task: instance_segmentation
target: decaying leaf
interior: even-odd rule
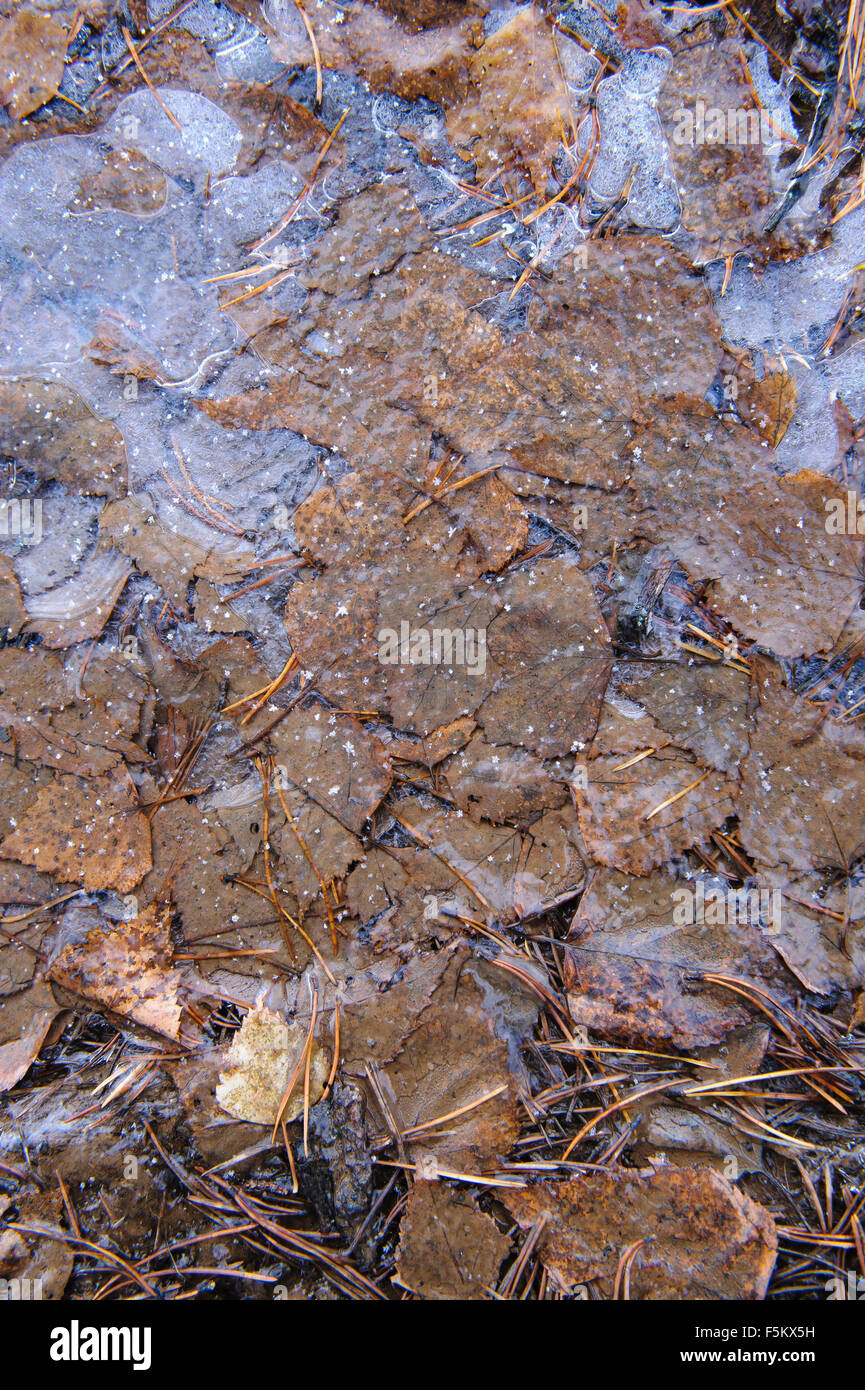
[[[827,995],[840,988],[854,990],[865,986],[865,895],[861,879],[854,874],[848,882],[832,883],[833,874],[793,873],[777,868],[766,868],[762,875],[776,897],[777,913],[777,930],[771,937],[772,944],[790,970],[810,992]]]
[[[5,633],[7,639],[16,637],[27,620],[27,613],[24,605],[18,580],[10,560],[4,555],[0,555],[0,632]]]
[[[856,565],[860,544],[854,536],[830,534],[827,528],[828,501],[837,495],[837,486],[826,477],[806,471],[778,479],[770,469],[766,450],[746,427],[708,421],[702,406],[680,420],[664,419],[631,447],[635,530],[653,541],[664,541],[690,576],[708,585],[707,603],[740,633],[787,657],[826,650],[836,640],[862,589]]]
[[[167,196],[167,180],[162,170],[137,151],[123,148],[105,151],[103,168],[81,180],[78,195],[73,204],[75,213],[95,212],[110,209],[143,217],[156,215],[163,210]]]
[[[772,187],[766,147],[777,137],[756,103],[738,55],[738,39],[731,38],[720,41],[706,32],[702,43],[684,45],[674,57],[669,76],[659,95],[659,109],[677,182],[682,192],[682,226],[694,238],[697,259],[704,260],[732,253],[761,238]],[[706,93],[712,93],[707,111]]]
[[[358,833],[388,790],[392,779],[390,764],[385,749],[357,720],[328,713],[318,706],[306,711],[295,711],[282,721],[273,738],[278,779],[287,780],[352,832]]]
[[[584,867],[573,809],[551,810],[536,820],[524,834],[510,825],[493,826],[486,822],[474,822],[457,813],[426,809],[419,801],[400,802],[398,816],[419,844],[431,851],[451,876],[453,888],[460,898],[468,892],[473,912],[506,922],[535,914],[574,895],[583,882]]]
[[[29,987],[0,998],[0,1093],[11,1089],[27,1072],[36,1059],[59,1010],[50,988],[41,981]]]
[[[411,101],[423,96],[435,101],[461,93],[466,88],[466,54],[472,37],[480,31],[477,23],[447,23],[429,30],[406,25],[368,4],[347,3],[334,14],[324,11],[317,15],[314,30],[322,63],[327,67],[357,69],[375,90],[389,89]],[[313,64],[311,41],[292,0],[273,0],[268,10],[277,35],[269,41],[274,57],[289,65]],[[414,18],[414,6],[407,18]]]
[[[106,507],[100,517],[100,531],[118,551],[132,560],[140,571],[150,575],[160,586],[181,614],[187,612],[187,590],[191,579],[199,577],[221,583],[238,578],[251,568],[254,560],[252,552],[236,540],[213,531],[210,547],[175,528],[170,530],[160,519],[148,495],[129,496]]]
[[[691,846],[705,843],[710,833],[734,813],[735,782],[701,764],[680,749],[667,746],[637,762],[617,755],[602,756],[589,763],[585,784],[572,784],[582,833],[587,849],[597,862],[632,873],[646,874]]]
[[[773,369],[767,371],[759,382],[751,372],[747,374],[744,386],[740,386],[736,398],[736,405],[740,416],[756,430],[761,437],[775,448],[780,444],[794,415],[797,401],[797,390],[795,380],[781,364],[777,363]]]
[[[502,1261],[508,1251],[510,1242],[499,1230],[493,1218],[480,1211],[474,1201],[462,1199],[439,1183],[416,1181],[412,1186],[400,1226],[400,1243],[397,1255],[397,1274],[402,1284],[424,1298],[471,1300],[484,1298],[495,1284]]]
[[[33,472],[40,480],[63,482],[67,487],[82,492],[114,497],[126,490],[126,452],[122,436],[115,426],[99,416],[75,390],[54,380],[37,378],[0,382],[0,453],[16,460],[21,467]]]
[[[280,1115],[285,1122],[290,1122],[304,1111],[304,1062],[298,1073],[298,1083],[284,1110],[280,1109],[290,1080],[306,1051],[307,1033],[299,1024],[287,1020],[262,1004],[257,1004],[246,1016],[228,1051],[216,1091],[216,1099],[222,1108],[237,1119],[253,1123],[272,1126]],[[309,1096],[312,1105],[320,1099],[327,1078],[329,1062],[322,1048],[313,1040],[311,1047]]]
[[[503,1200],[523,1229],[529,1229],[542,1213],[547,1217],[537,1247],[542,1260],[563,1289],[571,1292],[577,1284],[594,1283],[603,1299],[612,1298],[619,1260],[635,1242],[643,1242],[630,1267],[630,1297],[636,1299],[763,1299],[775,1261],[777,1242],[774,1224],[766,1211],[717,1174],[702,1170],[681,1171],[665,1168],[647,1175],[621,1171],[591,1172],[560,1183],[542,1182],[525,1191],[503,1193]]]
[[[598,1035],[631,1044],[672,1045],[683,1050],[715,1043],[749,1017],[732,995],[700,981],[701,972],[713,971],[751,980],[785,998],[790,987],[773,951],[772,893],[766,887],[742,894],[713,883],[684,882],[661,870],[643,879],[609,871],[595,872],[583,896],[568,939],[565,974],[572,1019]]]
[[[761,863],[775,868],[781,865],[800,871],[854,863],[865,850],[865,828],[861,812],[865,788],[865,737],[860,729],[841,726],[824,715],[824,707],[812,704],[782,686],[774,672],[759,665],[755,674],[754,695],[759,701],[749,754],[743,765],[739,813],[743,843],[748,854]]]
[[[380,1071],[386,1096],[409,1153],[420,1151],[433,1155],[445,1165],[465,1172],[484,1170],[506,1154],[518,1131],[516,1102],[506,1043],[497,1038],[493,1022],[483,1007],[483,992],[471,977],[463,974],[455,993],[450,971],[406,1038],[400,1052]]]
[[[91,892],[110,888],[126,894],[138,885],[151,865],[150,827],[146,817],[140,811],[128,775],[113,774],[97,782],[62,776],[40,791],[28,809],[23,823],[0,843],[0,854],[56,875],[63,882],[79,883]]]
[[[750,735],[749,681],[747,672],[719,659],[715,661],[692,662],[685,666],[662,666],[629,662],[622,671],[621,690],[645,709],[678,747],[690,749],[704,764],[733,775],[740,765]],[[644,747],[651,746],[654,740],[648,739]]]
[[[67,41],[67,30],[49,15],[22,6],[0,27],[0,99],[13,119],[19,120],[36,110],[54,95],[62,80]]]
[[[502,26],[490,34],[468,62],[469,89],[462,103],[447,108],[448,129],[452,142],[476,162],[480,183],[501,172],[514,160],[528,170],[535,190],[542,194],[554,155],[572,121],[570,95],[564,81],[549,21],[529,4],[517,10]],[[562,34],[559,40],[563,46],[572,42]]]
[[[567,770],[558,760],[546,764],[524,750],[490,744],[480,735],[475,735],[465,747],[444,763],[440,774],[454,802],[475,820],[483,818],[491,822],[518,820],[521,824],[543,810],[562,807],[569,798],[565,784]]]
[[[50,977],[57,984],[77,995],[169,1038],[178,1038],[181,1008],[178,1002],[179,973],[171,965],[173,955],[170,938],[170,908],[151,903],[129,922],[110,924],[95,911],[75,909],[75,931],[84,931],[83,937],[64,946],[51,962]]]

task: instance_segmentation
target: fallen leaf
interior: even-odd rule
[[[12,564],[7,556],[3,555],[0,558],[0,634],[4,634],[4,642],[13,639],[17,636],[27,619],[27,613],[23,601],[20,586]]]
[[[524,834],[510,826],[493,826],[485,822],[474,823],[457,813],[425,809],[420,802],[407,800],[398,804],[399,822],[409,828],[419,843],[431,851],[452,876],[453,888],[459,894],[461,884],[473,901],[473,913],[506,923],[535,914],[575,894],[583,882],[585,872],[573,810],[569,807],[545,813]]]
[[[860,808],[865,797],[865,736],[859,728],[842,726],[824,717],[825,707],[810,703],[781,685],[776,669],[760,665],[756,668],[753,691],[759,702],[748,755],[743,764],[739,808],[741,840],[749,857],[775,869],[782,865],[803,872],[855,862],[865,851],[865,831]]]
[[[463,1200],[454,1192],[435,1182],[415,1181],[411,1188],[400,1226],[400,1240],[396,1260],[398,1277],[401,1284],[424,1298],[470,1300],[483,1299],[496,1284],[500,1267],[510,1245],[508,1238],[501,1234],[493,1218],[480,1211],[473,1200]]]
[[[22,1079],[38,1056],[47,1035],[60,1010],[48,986],[42,983],[37,983],[22,992],[4,996],[0,1001],[0,1093],[12,1088]]]
[[[865,986],[865,887],[854,871],[848,883],[832,883],[832,875],[791,873],[781,868],[761,868],[761,877],[777,896],[777,930],[771,937],[772,945],[790,970],[808,990],[820,995],[828,995],[839,989],[856,990]]]
[[[735,782],[695,761],[691,755],[669,745],[635,763],[616,755],[598,757],[588,764],[585,782],[572,783],[581,832],[587,849],[597,863],[637,874],[647,874],[690,847],[705,844],[710,834],[735,812]]]
[[[109,924],[95,910],[73,909],[76,932],[83,930],[86,934],[64,946],[51,962],[49,973],[54,983],[87,1000],[172,1039],[178,1038],[181,1009],[178,1001],[179,973],[171,965],[173,954],[170,937],[170,908],[150,903],[129,922]]]
[[[462,102],[446,107],[448,132],[453,144],[464,149],[477,165],[477,180],[481,185],[515,161],[528,171],[536,192],[542,196],[555,152],[570,124],[571,98],[562,76],[552,29],[545,16],[536,12],[533,6],[523,6],[485,38],[483,45],[468,58],[469,89]],[[563,33],[558,40],[564,46],[572,42]]]
[[[441,768],[441,786],[455,803],[475,820],[484,819],[491,822],[518,821],[522,824],[542,811],[563,806],[569,800],[566,784],[567,768],[557,761],[545,763],[524,750],[490,743],[482,735],[475,735],[462,750],[445,761]]]
[[[719,660],[707,661],[678,666],[661,665],[631,661],[624,666],[620,687],[623,693],[641,705],[678,747],[688,749],[703,762],[722,772],[734,774],[740,766],[750,736],[749,675]],[[700,640],[689,633],[693,641]]]
[[[795,414],[797,399],[797,389],[795,380],[779,362],[773,370],[767,370],[760,382],[750,373],[745,385],[740,386],[736,398],[736,407],[741,418],[754,428],[761,438],[775,448],[780,444]]]
[[[272,737],[277,779],[282,786],[287,780],[348,829],[357,834],[386,794],[392,782],[390,761],[382,744],[368,732],[360,722],[350,717],[339,717],[316,706],[304,711],[296,710],[282,720]]]
[[[563,1182],[542,1182],[525,1191],[502,1193],[502,1199],[523,1230],[530,1229],[542,1214],[547,1218],[536,1247],[545,1266],[566,1293],[583,1283],[595,1283],[602,1298],[612,1299],[619,1260],[636,1241],[644,1242],[630,1265],[630,1297],[636,1299],[763,1299],[776,1260],[777,1240],[774,1223],[766,1210],[718,1175],[704,1170],[679,1171],[664,1168],[648,1176],[624,1171],[590,1172]]]
[[[287,1020],[261,1003],[249,1011],[229,1048],[216,1091],[216,1098],[220,1106],[236,1119],[271,1126],[276,1123],[289,1081],[304,1054],[308,1034],[299,1024]],[[309,1103],[314,1104],[320,1099],[327,1078],[329,1061],[321,1047],[313,1041],[311,1049]],[[287,1124],[304,1112],[304,1075],[301,1067],[293,1094],[282,1113],[282,1118]]]
[[[47,14],[35,12],[27,8],[21,8],[0,27],[0,99],[14,120],[19,120],[35,111],[54,95],[62,81],[67,43],[67,30]]]
[[[77,882],[90,891],[113,889],[125,894],[137,886],[151,866],[150,828],[146,817],[141,814],[128,774],[86,781],[63,775],[39,792],[27,811],[24,822],[0,843],[1,855],[55,874],[62,882]]]
[[[102,632],[129,577],[132,568],[123,557],[112,550],[96,552],[82,564],[75,577],[44,593],[27,597],[28,630],[39,635],[46,646],[53,648],[66,648],[98,635]]]
[[[593,874],[571,926],[565,960],[565,977],[572,1020],[602,1037],[635,1045],[674,1046],[684,1051],[717,1042],[750,1019],[733,996],[699,980],[703,971],[720,971],[775,991],[780,999],[790,996],[789,982],[772,949],[773,939],[756,909],[761,900],[748,900],[741,911],[738,898],[721,893],[724,910],[715,915],[708,904],[701,917],[696,905],[697,882],[679,880],[663,871],[642,879],[604,870]],[[718,886],[710,881],[705,893]]]
[[[420,1149],[459,1171],[481,1171],[505,1156],[519,1130],[507,1045],[496,1036],[494,1025],[484,1009],[482,990],[464,973],[455,989],[450,971],[404,1041],[400,1052],[381,1069],[382,1084],[410,1154]],[[442,1118],[464,1108],[465,1114],[446,1120]]]

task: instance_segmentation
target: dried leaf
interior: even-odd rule
[[[271,1126],[277,1121],[288,1084],[305,1051],[308,1034],[299,1024],[287,1020],[262,1004],[257,1004],[247,1015],[229,1047],[216,1090],[216,1099],[220,1106],[236,1119]],[[328,1073],[329,1061],[321,1047],[313,1041],[310,1066],[310,1103],[315,1104],[322,1094]],[[304,1105],[304,1083],[302,1068],[293,1094],[282,1114],[282,1119],[288,1123],[302,1113]]]

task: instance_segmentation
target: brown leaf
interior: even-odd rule
[[[313,26],[324,67],[354,69],[376,90],[389,89],[411,102],[422,96],[437,101],[466,90],[465,54],[478,25],[452,23],[427,31],[404,26],[368,4],[347,3],[335,14],[323,11],[316,14]],[[294,5],[280,4],[277,14],[277,36],[269,41],[274,57],[291,66],[313,64],[311,41]]]
[[[760,125],[760,113],[738,57],[738,38],[718,40],[706,34],[705,42],[685,45],[674,55],[672,67],[657,101],[675,177],[681,191],[683,228],[692,237],[695,258],[701,262],[738,251],[742,246],[763,241],[766,210],[772,194],[769,166],[762,140],[738,143],[738,125],[728,132],[727,118],[750,121],[748,136]],[[725,125],[723,139],[696,124],[701,109],[708,120],[719,114]],[[712,94],[707,110],[706,94]]]
[[[278,776],[284,784],[286,779],[348,829],[359,834],[371,814],[386,794],[392,782],[391,765],[384,746],[354,718],[336,716],[317,705],[307,710],[295,710],[280,722],[271,739]]]
[[[762,380],[751,379],[737,393],[736,404],[740,416],[756,430],[760,437],[774,448],[780,444],[795,413],[797,398],[797,389],[795,380],[779,363],[776,369],[766,372]]]
[[[57,985],[169,1038],[176,1039],[179,1031],[181,1009],[178,1000],[179,972],[171,968],[170,908],[149,904],[130,922],[108,925],[97,912],[85,909],[76,910],[76,922],[82,918],[87,935],[65,946],[50,964],[50,977]]]
[[[846,883],[832,884],[832,875],[794,874],[778,868],[761,870],[761,877],[777,895],[777,931],[771,938],[771,943],[790,970],[808,990],[824,996],[840,989],[855,990],[865,986],[865,886],[853,877]]]
[[[272,832],[288,880],[304,907],[321,893],[321,878],[326,882],[342,876],[350,865],[362,856],[361,840],[303,788],[288,786],[282,792],[294,823],[294,827],[282,816],[283,827]],[[274,827],[278,826],[281,815],[281,805],[274,815]]]
[[[781,998],[789,996],[789,987],[772,949],[773,938],[734,903],[718,922],[707,906],[700,921],[696,903],[697,883],[678,880],[663,871],[642,879],[602,870],[593,875],[571,927],[566,955],[566,983],[572,1019],[603,1037],[631,1044],[672,1045],[683,1050],[716,1042],[749,1018],[730,994],[698,982],[702,971],[721,971],[775,990]],[[695,900],[691,920],[682,923],[681,890],[688,890]]]
[[[565,1292],[587,1281],[595,1283],[602,1298],[611,1299],[619,1260],[636,1241],[644,1241],[630,1268],[630,1297],[637,1299],[763,1299],[775,1263],[777,1240],[774,1223],[765,1210],[718,1175],[704,1170],[682,1171],[664,1168],[647,1176],[623,1171],[591,1172],[560,1183],[543,1182],[525,1191],[505,1192],[501,1198],[523,1229],[530,1229],[542,1214],[547,1218],[536,1248],[545,1264]]]
[[[40,981],[27,989],[0,998],[0,1093],[10,1089],[23,1077],[37,1058],[50,1028],[60,1010],[48,986]]]
[[[164,172],[138,151],[123,148],[104,151],[102,168],[82,178],[72,204],[75,214],[108,210],[115,210],[143,218],[157,214],[164,209],[167,198],[167,181]]]
[[[491,822],[518,821],[522,824],[544,810],[562,807],[569,800],[565,780],[568,770],[559,762],[544,763],[525,750],[492,744],[480,735],[475,735],[465,747],[445,762],[441,769],[441,784],[452,800],[474,820],[484,819]]]
[[[711,832],[735,812],[735,783],[713,769],[707,769],[680,749],[667,746],[629,766],[622,765],[631,761],[618,755],[597,757],[588,765],[586,783],[572,784],[582,835],[588,851],[598,863],[636,874],[647,874],[693,845],[705,844]]]
[[[485,822],[474,823],[458,813],[424,809],[418,801],[399,802],[398,814],[402,824],[410,826],[419,842],[432,851],[453,876],[453,889],[462,898],[461,885],[469,891],[477,914],[479,905],[491,919],[507,922],[532,915],[574,894],[582,883],[585,871],[572,807],[551,811],[535,821],[524,835],[510,826],[495,827]]]
[[[477,181],[482,184],[515,161],[528,171],[537,193],[541,195],[568,118],[570,97],[562,77],[551,26],[532,6],[524,6],[485,39],[483,45],[468,61],[470,88],[462,104],[447,107],[448,132],[452,142],[477,163]]]
[[[0,27],[0,99],[14,120],[19,120],[35,111],[54,95],[62,81],[67,42],[67,31],[48,15],[22,7]]]
[[[352,281],[350,257],[341,271],[348,282],[338,296],[312,291],[301,320],[290,320],[256,334],[256,349],[264,359],[284,369],[276,383],[262,390],[219,400],[197,397],[195,405],[222,424],[244,428],[288,427],[360,464],[374,464],[393,472],[393,459],[398,459],[406,477],[424,477],[432,430],[477,464],[484,456],[506,459],[532,475],[611,490],[626,481],[630,421],[648,402],[687,396],[703,399],[715,375],[720,331],[691,266],[661,241],[623,236],[595,243],[584,270],[561,261],[555,279],[542,285],[527,309],[527,332],[507,337],[477,310],[491,297],[491,281],[448,256],[427,251],[402,256],[401,240],[390,228],[400,225],[404,198],[386,187],[380,193],[378,262],[396,268],[369,281],[369,294],[357,296],[365,280]],[[322,236],[315,254],[329,265],[337,263],[352,224],[350,210]],[[687,344],[683,346],[682,322],[688,323]]]
[[[141,814],[128,774],[84,782],[72,777],[62,776],[40,791],[26,813],[25,822],[2,841],[0,854],[56,875],[63,882],[77,882],[90,891],[113,889],[125,894],[138,885],[151,865],[150,829],[146,817]]]
[[[423,848],[402,848],[378,845],[367,852],[349,875],[346,882],[345,898],[350,909],[364,928],[376,920],[368,929],[369,940],[374,949],[390,949],[414,952],[417,942],[438,935],[445,908],[469,914],[477,910],[477,902],[471,892],[435,854]]]
[[[248,547],[237,539],[214,531],[212,545],[208,547],[173,526],[170,530],[159,519],[149,497],[143,494],[124,498],[105,507],[100,516],[100,534],[106,537],[116,549],[133,560],[139,571],[152,577],[181,614],[187,613],[187,593],[190,579],[201,578],[223,583],[238,578],[249,571],[254,563],[254,555]]]
[[[516,1101],[510,1077],[507,1045],[500,1041],[484,1008],[482,990],[464,973],[455,992],[450,971],[404,1042],[401,1051],[380,1072],[395,1120],[406,1139],[408,1152],[432,1153],[447,1166],[464,1172],[484,1169],[506,1154],[518,1132]],[[468,1106],[465,1114],[443,1122],[440,1118]],[[405,1134],[422,1125],[419,1134]]]
[[[809,703],[780,685],[777,675],[767,666],[760,665],[755,669],[754,694],[759,701],[749,755],[743,764],[739,810],[742,842],[750,857],[774,868],[784,865],[799,872],[854,863],[865,851],[865,827],[861,812],[865,791],[865,736],[859,728],[841,726],[823,715],[825,707]]]
[[[632,446],[632,492],[636,530],[654,542],[664,541],[691,577],[708,585],[707,605],[724,617],[738,632],[787,657],[826,650],[835,641],[858,598],[862,583],[856,567],[860,544],[852,538],[827,532],[827,502],[838,495],[838,485],[824,476],[805,471],[778,479],[771,468],[771,455],[746,428],[708,420],[702,407],[677,419],[659,417],[654,427]]]
[[[508,1238],[502,1235],[493,1219],[479,1210],[474,1200],[462,1199],[454,1192],[435,1182],[417,1181],[412,1186],[400,1226],[400,1241],[396,1259],[398,1282],[424,1298],[470,1300],[483,1299],[496,1283],[501,1264],[511,1245]]]
[[[748,674],[720,661],[676,666],[629,662],[623,668],[620,690],[644,707],[678,747],[690,750],[705,763],[723,772],[732,773],[738,769],[747,746],[750,730]]]

